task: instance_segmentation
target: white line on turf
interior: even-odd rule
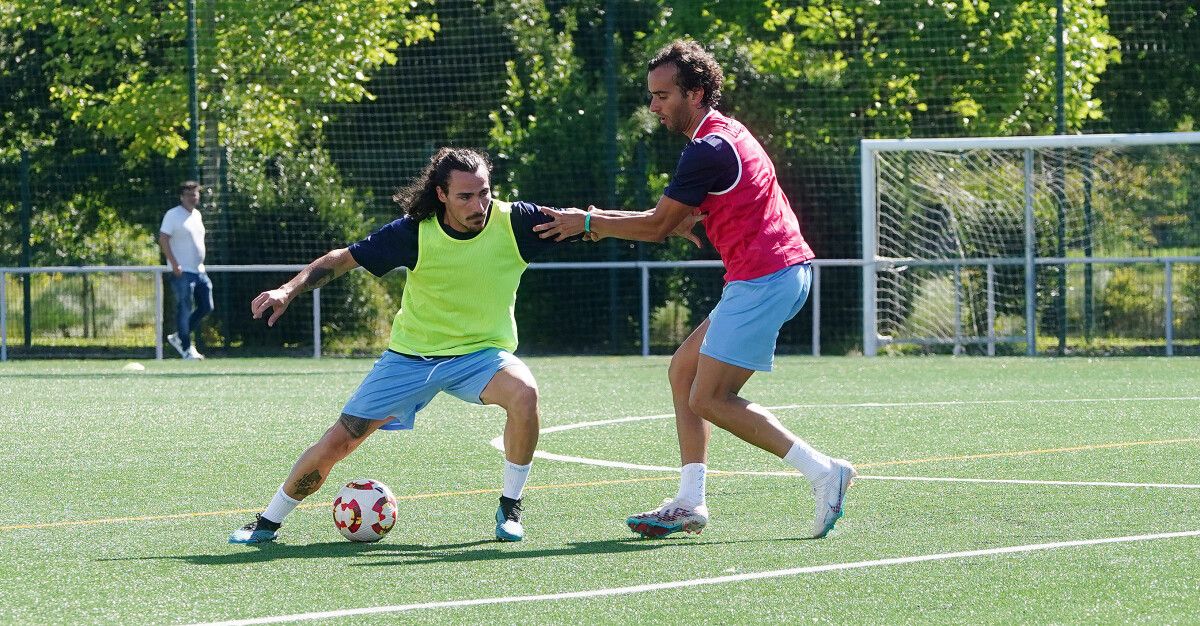
[[[934,406],[1026,403],[1077,403],[1151,401],[1181,401],[1200,400],[1200,396],[1180,396],[1176,397],[1144,397],[1007,400],[942,401],[897,403],[799,404],[771,406],[767,410],[777,410],[801,408]],[[1197,489],[1200,485],[1152,483],[1098,482],[1094,481],[1041,481],[1010,479],[992,479],[914,476],[904,477],[859,475],[861,479],[1013,484],[1080,486],[1126,487]],[[680,472],[678,467],[657,466],[559,454],[536,450],[533,456],[543,459],[594,466],[657,472]],[[589,427],[671,418],[675,414],[654,414],[574,423],[545,428],[539,432],[545,434]],[[799,473],[790,471],[747,471],[710,469],[709,474],[798,477]],[[497,436],[488,443],[497,450],[503,451],[503,436]],[[1109,447],[1118,444],[1098,444],[1097,447]],[[1045,451],[1066,451],[1066,448]],[[1009,453],[995,453],[1000,457]]]
[[[945,553],[800,567],[786,569],[631,586],[546,594],[456,600],[324,611],[207,623],[207,626],[245,626],[260,624],[280,623],[394,613],[425,609],[433,609],[591,598],[634,594],[664,590],[740,582],[854,569],[1033,552],[1075,547],[1193,537],[1200,537],[1199,530],[1023,545]]]
[[[911,476],[894,476],[860,475],[855,479],[902,481],[933,482],[954,482],[1000,484],[1045,485],[1080,486],[1143,488],[1189,489],[1200,489],[1200,484],[1144,483],[1089,481],[1031,480],[1013,479],[992,479],[970,478]]]
[[[881,403],[877,402],[849,403],[826,403],[792,404],[764,407],[769,410],[799,409],[804,408],[816,409],[837,408],[889,408],[935,406],[961,406],[995,404],[1058,404],[1081,403],[1157,401],[1200,401],[1200,396],[1173,396],[1171,397],[1133,397],[1036,399],[1028,400],[1000,399],[970,400],[925,401]],[[637,416],[573,423],[542,429],[543,434],[575,429],[649,420],[672,418],[674,413]]]

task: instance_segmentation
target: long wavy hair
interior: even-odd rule
[[[401,206],[405,215],[418,222],[435,216],[444,206],[437,196],[436,188],[441,188],[444,193],[448,193],[448,182],[452,171],[460,171],[472,173],[484,167],[490,176],[491,163],[486,154],[472,149],[443,147],[434,154],[421,174],[409,184],[397,190],[392,199]]]
[[[648,72],[668,63],[673,63],[678,69],[676,83],[685,93],[697,89],[704,89],[702,105],[715,108],[719,104],[724,77],[722,70],[714,57],[695,41],[687,39],[677,39],[659,50],[655,57],[648,64]]]

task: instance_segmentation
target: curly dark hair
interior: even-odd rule
[[[443,147],[432,156],[429,163],[418,177],[409,184],[397,190],[393,196],[393,200],[402,206],[405,216],[419,222],[434,216],[445,207],[437,195],[436,188],[441,188],[444,193],[448,193],[448,182],[452,171],[475,172],[483,166],[490,175],[492,165],[486,154],[472,149]]]
[[[685,39],[677,39],[659,50],[655,57],[648,64],[648,72],[668,63],[673,63],[678,69],[676,83],[685,93],[698,89],[704,89],[703,106],[716,108],[720,100],[722,83],[724,79],[723,72],[714,57],[693,40]]]

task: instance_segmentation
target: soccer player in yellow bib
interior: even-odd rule
[[[389,345],[323,437],[301,455],[265,510],[228,538],[231,543],[261,543],[276,540],[281,523],[299,502],[320,489],[333,467],[375,431],[412,429],[416,414],[440,391],[474,404],[497,405],[505,409],[503,489],[496,515],[495,536],[502,541],[520,541],[526,534],[521,522],[522,495],[540,431],[538,385],[526,365],[512,353],[518,344],[514,311],[517,287],[530,259],[556,244],[536,236],[531,227],[549,220],[534,203],[497,201],[491,197],[490,164],[484,154],[466,149],[443,148],[435,154],[421,176],[395,196],[405,214],[357,243],[322,255],[281,287],[260,293],[250,305],[254,319],[270,312],[266,323],[272,326],[297,295],[323,285],[359,265],[378,277],[399,266],[409,270],[399,312],[394,318]]]

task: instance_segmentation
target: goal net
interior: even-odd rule
[[[1200,254],[1200,133],[1161,133],[1157,134],[862,141],[864,350],[868,355],[888,346],[919,346],[929,351],[1035,353],[1040,350],[1062,352],[1100,338],[1136,343],[1193,335],[1197,304],[1187,290],[1199,275],[1195,255]]]

